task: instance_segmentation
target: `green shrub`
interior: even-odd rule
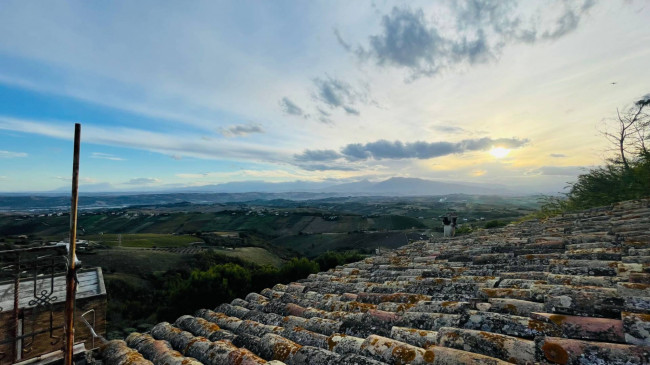
[[[293,258],[289,261],[280,268],[280,277],[281,281],[285,282],[289,282],[305,278],[310,274],[314,273],[318,273],[320,270],[319,264],[306,258]]]
[[[503,227],[509,224],[508,223],[507,221],[497,220],[492,220],[485,223],[485,228],[487,229]]]

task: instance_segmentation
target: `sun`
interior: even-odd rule
[[[507,156],[510,152],[511,150],[506,148],[500,147],[494,147],[490,150],[490,154],[494,156],[496,158],[503,158]]]

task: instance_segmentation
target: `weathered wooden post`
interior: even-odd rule
[[[70,233],[68,255],[68,268],[66,278],[65,328],[65,332],[64,355],[65,365],[72,365],[74,338],[74,321],[75,297],[77,288],[76,275],[76,242],[77,220],[78,192],[79,165],[80,147],[80,133],[81,125],[77,122],[75,125],[74,149],[73,162],[72,185],[71,210],[70,217]]]

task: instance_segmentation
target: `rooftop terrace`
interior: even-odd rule
[[[281,284],[216,307],[180,317],[173,323],[159,323],[148,334],[133,333],[124,341],[110,341],[102,350],[103,361],[108,364],[354,364],[646,364],[650,363],[650,200],[642,200],[556,217],[543,222],[534,221],[460,237],[416,242],[391,252],[313,275],[296,283]]]

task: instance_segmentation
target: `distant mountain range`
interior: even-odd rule
[[[507,187],[494,184],[480,184],[445,182],[414,178],[393,177],[383,181],[375,182],[363,180],[357,182],[336,184],[321,182],[311,182],[301,181],[278,183],[259,181],[228,182],[224,184],[167,189],[145,188],[129,191],[117,191],[112,187],[85,185],[80,188],[79,208],[85,209],[116,208],[137,205],[155,205],[188,203],[197,204],[208,204],[276,200],[301,201],[353,196],[361,198],[371,197],[444,196],[456,194],[504,196],[531,195],[531,192],[511,190]],[[64,188],[48,192],[14,193],[0,193],[0,211],[59,210],[67,210],[70,203],[70,191]]]
[[[167,192],[182,192],[245,193],[249,192],[270,193],[302,192],[362,195],[407,196],[437,195],[462,194],[497,195],[509,195],[517,193],[504,186],[496,185],[444,182],[415,178],[394,177],[383,181],[373,182],[364,179],[358,182],[335,184],[320,182],[297,181],[291,182],[275,183],[260,181],[252,181],[232,182],[215,185],[207,185],[198,187],[176,188]]]

